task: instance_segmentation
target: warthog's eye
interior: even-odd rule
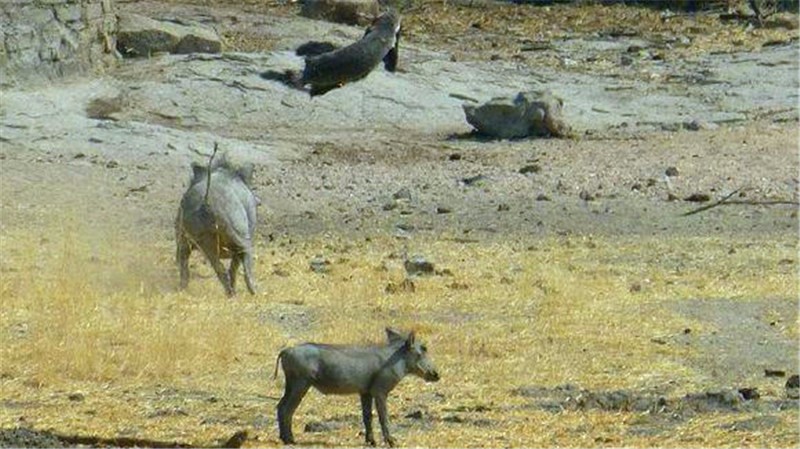
[[[426,345],[421,345],[420,348],[423,353],[427,352],[427,348]]]

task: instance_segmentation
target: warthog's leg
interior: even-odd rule
[[[387,408],[386,406],[387,397],[385,393],[381,394],[376,394],[374,397],[376,407],[384,441],[391,447],[395,447],[396,443],[395,439],[390,436],[389,427]]]
[[[250,248],[242,254],[243,261],[245,282],[247,287],[250,294],[255,294],[255,284],[253,280],[253,265],[252,248]]]
[[[293,415],[310,386],[309,380],[301,379],[291,379],[287,377],[284,395],[279,402],[277,408],[277,413],[280,439],[286,444],[294,444],[294,439],[292,429],[292,421]]]
[[[217,249],[207,250],[204,246],[204,252],[207,259],[216,273],[219,280],[222,284],[228,296],[233,296],[234,292],[228,272],[220,260],[220,255]]]
[[[371,395],[367,393],[364,393],[360,395],[362,410],[362,417],[365,430],[365,438],[367,445],[376,446],[376,442],[374,438],[372,426],[372,407],[373,399]]]
[[[177,243],[176,256],[176,261],[179,268],[180,276],[180,288],[184,289],[188,286],[189,278],[189,259],[192,249],[191,244],[182,232],[178,232],[176,238]]]
[[[228,272],[229,280],[230,278],[231,289],[235,292],[236,279],[236,275],[239,267],[241,263],[241,254],[236,253],[232,255],[231,260],[230,266]]]

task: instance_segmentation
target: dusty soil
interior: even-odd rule
[[[99,91],[114,99],[120,85],[171,84],[182,60],[156,59],[149,61],[127,61],[101,81],[80,79],[46,89],[8,93],[0,107],[0,233],[25,228],[35,232],[52,224],[54,209],[117,229],[121,236],[141,235],[170,247],[175,207],[189,177],[188,162],[209,153],[211,140],[229,142],[239,157],[257,161],[255,189],[262,200],[259,239],[285,243],[328,234],[354,240],[391,234],[407,241],[413,252],[415,235],[467,242],[515,239],[532,242],[548,236],[571,235],[624,237],[651,236],[717,236],[735,242],[765,236],[790,246],[797,244],[798,143],[796,59],[786,89],[790,107],[755,105],[733,120],[707,120],[714,124],[692,132],[668,120],[655,126],[627,128],[588,119],[581,135],[573,139],[490,141],[472,135],[460,116],[431,129],[410,120],[400,132],[385,124],[370,130],[368,121],[322,123],[321,131],[291,122],[270,122],[267,130],[237,119],[247,111],[224,110],[234,120],[214,126],[217,110],[207,105],[194,110],[198,120],[189,123],[177,103],[175,115],[143,108],[149,98],[139,90],[121,99],[120,112],[109,121],[85,118],[87,104]],[[665,337],[665,344],[699,344],[707,355],[691,362],[708,370],[721,390],[748,386],[740,383],[769,366],[796,372],[798,346],[762,319],[770,313],[798,322],[794,306],[776,311],[769,298],[751,302],[729,301],[723,307],[684,303],[679,312],[722,329],[718,335],[692,339],[690,334]],[[237,51],[287,50],[300,39],[272,40],[264,24],[277,20],[293,22],[294,7],[181,5],[176,3],[140,2],[120,6],[156,16],[173,15],[215,23]],[[666,392],[621,392],[609,400],[604,392],[583,393],[570,387],[519,391],[537,408],[608,407],[611,411],[634,404],[677,411],[672,419],[685,420],[720,403],[729,408],[754,407],[735,397],[695,392],[712,406],[696,406],[696,397],[664,405],[657,398]],[[408,40],[411,62],[435,53],[444,59],[470,59],[490,72],[491,54],[510,55],[518,41],[497,37],[498,43],[471,53],[476,36],[462,42],[441,39],[417,16]],[[573,64],[549,63],[555,74],[597,76],[596,83],[608,82],[608,71],[619,72],[619,64],[600,65],[608,46],[576,44]],[[288,98],[294,115],[312,115],[324,110],[265,84],[256,76],[262,66],[249,68],[243,76],[273,100],[266,108]],[[798,404],[773,398],[760,404],[764,419],[742,423],[751,432],[769,432],[772,413]],[[50,436],[5,430],[0,444],[57,446]],[[447,422],[479,421],[480,410],[455,410]],[[642,424],[643,432],[669,432],[668,418]],[[680,67],[684,49],[664,47],[657,50]],[[727,203],[689,216],[683,214],[725,197]],[[478,19],[460,18],[474,33],[499,24],[470,25]],[[796,30],[781,35],[796,54]],[[536,61],[560,61],[556,51],[538,54]],[[529,60],[519,68],[503,70],[519,70],[518,79],[529,75]],[[747,38],[735,49],[713,47],[714,51],[739,51],[751,43]],[[577,41],[592,41],[593,35],[570,31]],[[18,105],[41,100],[42,104],[23,111]],[[7,270],[14,262],[5,257],[0,263]],[[344,29],[346,39],[361,32]],[[403,68],[413,78],[413,62]],[[753,342],[769,350],[753,352]],[[596,104],[598,110],[620,106]],[[159,96],[158,87],[144,86]],[[725,24],[737,32],[742,25]],[[630,76],[638,82],[642,70]],[[796,258],[781,263],[797,265]]]

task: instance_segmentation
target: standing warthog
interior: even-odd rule
[[[248,163],[241,166],[231,165],[224,153],[219,157],[211,160],[210,168],[196,163],[192,164],[193,176],[189,186],[182,199],[176,220],[176,237],[177,245],[176,258],[180,271],[180,284],[182,289],[188,285],[189,277],[188,259],[193,249],[200,248],[215,271],[228,296],[234,295],[236,273],[240,264],[244,267],[245,282],[251,295],[256,291],[252,276],[253,271],[252,262],[252,240],[257,220],[256,211],[258,200],[249,187],[254,166]],[[226,271],[219,259],[231,258],[230,268]]]
[[[285,377],[285,392],[277,407],[277,414],[281,441],[287,444],[293,444],[292,419],[294,412],[311,385],[324,394],[360,394],[363,417],[366,443],[375,446],[372,428],[372,405],[374,399],[384,439],[389,446],[395,446],[395,441],[390,435],[386,404],[388,393],[408,374],[413,374],[430,382],[439,381],[439,374],[427,354],[427,347],[415,339],[414,331],[405,336],[392,329],[386,328],[388,343],[380,346],[353,346],[307,343],[282,350],[277,358],[274,376],[277,377],[277,361],[281,362]]]

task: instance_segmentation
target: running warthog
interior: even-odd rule
[[[277,376],[277,362],[281,362],[285,377],[285,392],[277,407],[277,414],[281,441],[287,444],[293,444],[292,419],[294,412],[311,385],[324,394],[360,394],[363,417],[366,443],[375,446],[372,428],[372,405],[374,400],[385,442],[393,448],[395,441],[390,435],[386,403],[388,393],[408,374],[413,374],[430,382],[439,381],[439,374],[428,356],[425,345],[416,340],[414,332],[404,335],[387,327],[388,344],[372,346],[331,345],[311,343],[303,344],[282,350],[277,357],[274,376]]]
[[[177,245],[176,258],[180,271],[180,285],[182,289],[188,285],[189,277],[188,259],[193,249],[198,248],[203,252],[215,271],[226,292],[229,296],[234,294],[236,273],[240,264],[244,267],[245,282],[252,295],[255,291],[252,262],[253,245],[252,240],[256,224],[256,208],[258,200],[249,187],[254,166],[250,163],[235,167],[224,154],[212,159],[209,168],[196,163],[192,164],[193,175],[190,184],[181,201],[176,220],[176,237]],[[231,258],[231,263],[227,272],[219,260],[223,258]]]
[[[376,18],[361,39],[345,47],[339,48],[328,42],[310,41],[298,47],[296,53],[305,57],[305,68],[300,74],[294,70],[278,71],[268,70],[259,75],[265,79],[279,81],[291,87],[304,90],[306,85],[310,85],[309,95],[313,97],[324,94],[332,90],[365,78],[383,61],[385,69],[392,73],[397,70],[401,18],[395,10],[389,10]]]

